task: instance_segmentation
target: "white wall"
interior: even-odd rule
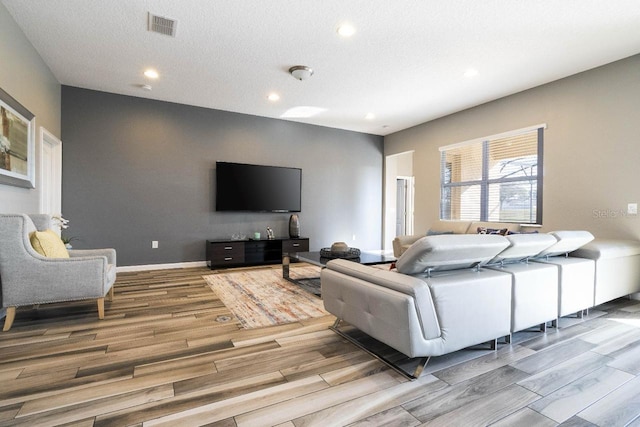
[[[0,2],[0,59],[0,87],[36,116],[36,186],[38,181],[39,159],[37,155],[40,149],[38,138],[40,125],[56,136],[60,138],[61,120],[61,86],[39,55],[24,35],[4,6]],[[28,213],[39,211],[39,189],[27,189],[0,184],[0,212],[5,213],[23,212]]]

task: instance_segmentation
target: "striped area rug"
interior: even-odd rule
[[[255,269],[226,272],[202,276],[224,304],[238,319],[245,329],[288,323],[330,314],[324,310],[322,300],[283,278],[281,268],[262,268]],[[291,266],[290,277],[295,278],[319,277],[321,268],[306,264],[298,266]]]

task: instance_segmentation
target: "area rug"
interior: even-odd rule
[[[293,322],[310,318],[319,317],[330,314],[324,310],[322,300],[318,297],[283,278],[281,269],[275,268],[263,268],[230,272],[226,272],[202,276],[224,304],[238,319],[243,327],[247,329]],[[290,277],[297,278],[319,277],[321,268],[309,265],[290,267]]]

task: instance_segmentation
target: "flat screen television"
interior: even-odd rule
[[[302,171],[298,168],[281,167],[223,162],[216,162],[216,211],[286,212],[301,212],[301,187]]]

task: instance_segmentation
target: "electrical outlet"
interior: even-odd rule
[[[638,214],[638,210],[637,203],[628,203],[627,212],[627,214],[632,215],[636,215]]]
[[[158,248],[158,241],[152,241],[152,243],[151,247],[154,249]]]

